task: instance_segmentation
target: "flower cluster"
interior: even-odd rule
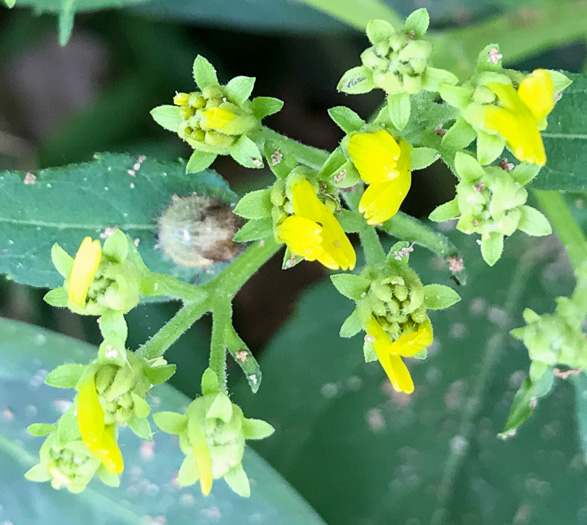
[[[153,417],[160,429],[168,433],[178,435],[181,450],[186,456],[179,470],[177,481],[180,486],[192,485],[199,481],[202,494],[206,496],[210,493],[214,480],[223,478],[234,492],[244,497],[250,496],[250,483],[242,465],[246,439],[262,439],[271,435],[274,431],[273,427],[264,421],[245,418],[242,411],[224,392],[220,392],[216,374],[209,368],[202,377],[202,395],[194,400],[187,408],[185,414],[170,412],[159,412]]]
[[[538,172],[537,167],[526,164],[521,164],[511,171],[496,166],[482,167],[470,154],[459,152],[455,158],[455,168],[460,180],[456,188],[456,198],[438,207],[430,216],[431,220],[440,222],[458,218],[457,229],[467,234],[477,233],[481,235],[481,252],[484,259],[489,265],[493,265],[500,259],[503,249],[504,237],[512,235],[517,229],[533,236],[542,236],[551,234],[551,227],[546,218],[536,209],[526,205],[528,193],[524,186],[531,181]]]
[[[459,86],[443,83],[438,90],[445,101],[459,109],[461,122],[455,129],[455,133],[462,134],[465,146],[477,136],[477,158],[481,164],[489,164],[501,155],[506,144],[516,158],[523,162],[544,166],[546,162],[546,156],[540,132],[547,128],[547,119],[561,93],[572,82],[560,72],[538,69],[527,75],[512,70],[504,69],[501,64],[502,57],[496,44],[491,44],[480,53],[477,65],[477,72],[470,80]]]
[[[392,248],[384,264],[373,267],[367,266],[359,275],[341,274],[332,276],[332,281],[340,293],[356,302],[356,308],[342,326],[341,335],[347,337],[354,335],[362,329],[366,333],[364,346],[365,358],[367,362],[378,359],[396,391],[411,394],[414,390],[413,381],[401,357],[414,357],[425,358],[425,349],[433,343],[433,333],[427,310],[447,308],[459,300],[459,295],[447,286],[437,284],[424,286],[416,274],[409,266],[404,243],[400,243]]]
[[[249,101],[254,85],[255,78],[241,76],[233,78],[225,85],[220,85],[214,68],[211,63],[199,55],[194,62],[193,75],[199,91],[177,93],[173,99],[174,105],[165,105],[152,109],[151,114],[156,122],[166,129],[175,133],[195,150],[186,167],[188,173],[196,173],[205,169],[213,162],[218,155],[229,155],[241,165],[251,168],[259,168],[263,166],[261,154],[257,145],[250,137],[257,131],[263,118],[279,111],[283,104],[280,100],[269,97],[258,97]]]

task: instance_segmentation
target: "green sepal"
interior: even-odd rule
[[[292,254],[292,253],[288,246],[284,252],[284,256],[282,262],[282,269],[287,270],[292,268],[296,266],[306,259],[303,257]]]
[[[352,68],[344,73],[337,86],[337,91],[349,94],[363,94],[372,91],[376,86],[373,80],[371,72],[365,66],[359,66]]]
[[[411,251],[410,247],[412,244],[412,242],[406,241],[398,241],[391,246],[388,252],[386,257],[386,261],[389,262],[393,261],[407,264],[409,261],[409,255]]]
[[[381,41],[385,41],[396,34],[394,27],[388,22],[384,20],[380,19],[373,19],[368,21],[366,28],[366,34],[371,44],[375,45]]]
[[[165,129],[172,132],[177,133],[183,121],[180,107],[172,105],[161,105],[151,110],[150,113],[155,122]]]
[[[194,150],[188,161],[186,165],[186,173],[199,173],[203,171],[209,167],[213,163],[217,157],[216,153],[207,152],[199,150]]]
[[[114,473],[109,472],[105,467],[101,464],[97,471],[98,476],[101,481],[106,485],[117,489],[120,485],[120,476]]]
[[[129,247],[129,242],[127,237],[118,227],[107,239],[104,243],[102,251],[104,257],[106,257],[110,262],[121,263],[125,261],[128,255]]]
[[[427,147],[418,147],[412,149],[411,154],[411,170],[420,170],[425,168],[429,166],[435,162],[441,156],[436,149]]]
[[[330,278],[333,284],[340,294],[352,300],[357,301],[361,299],[361,295],[368,290],[370,284],[369,280],[361,276],[354,274],[346,273],[344,274],[339,274],[331,275]]]
[[[541,212],[534,208],[526,205],[524,205],[520,208],[521,212],[521,217],[518,225],[518,229],[531,236],[544,236],[552,234],[552,228],[548,220]]]
[[[289,154],[289,153],[280,143],[268,140],[263,146],[263,151],[269,167],[277,179],[285,179],[298,164],[295,156]]]
[[[259,120],[279,112],[282,108],[284,104],[282,100],[272,97],[257,97],[252,100],[252,108],[254,116]]]
[[[219,387],[218,378],[215,372],[211,369],[207,368],[203,374],[201,380],[201,390],[203,395],[218,394],[219,392]]]
[[[152,385],[156,385],[164,383],[173,376],[176,370],[176,364],[167,364],[165,365],[149,367],[144,370],[144,375],[149,381]]]
[[[320,169],[316,176],[319,179],[326,179],[332,177],[336,173],[340,172],[343,166],[347,161],[347,160],[341,147],[337,147],[330,154]]]
[[[57,388],[65,388],[63,389],[75,388],[79,381],[86,367],[86,366],[79,364],[65,364],[59,366],[51,371],[45,378],[44,382],[48,385]]]
[[[387,98],[387,104],[390,121],[400,132],[408,124],[410,117],[411,110],[410,95],[407,93],[397,93],[395,94],[389,94]]]
[[[429,215],[429,219],[434,222],[443,222],[448,221],[454,219],[458,217],[460,213],[457,200],[456,198],[439,206]]]
[[[237,215],[246,219],[260,219],[270,217],[273,207],[271,200],[271,189],[264,189],[250,192],[244,195],[237,203],[233,211]]]
[[[439,92],[441,86],[450,86],[458,84],[458,78],[452,73],[444,69],[436,68],[428,66],[424,72],[422,79],[422,89],[433,92]]]
[[[134,414],[139,418],[147,418],[151,411],[151,408],[147,401],[142,397],[133,392],[132,397],[134,404]]]
[[[554,70],[547,70],[553,82],[554,92],[559,93],[568,87],[572,84],[572,80],[571,80],[565,75],[562,72]]]
[[[225,481],[234,492],[238,495],[245,498],[250,497],[251,490],[250,489],[250,483],[248,477],[241,463],[228,471],[224,476]]]
[[[489,60],[489,54],[494,48],[499,55],[500,48],[498,44],[489,44],[483,48],[479,54],[477,60],[477,65],[476,69],[478,73],[485,72],[501,72],[503,69],[502,62],[502,58]]]
[[[378,358],[372,343],[368,342],[369,341],[364,341],[363,346],[364,361],[367,363],[373,362],[378,360]]]
[[[33,436],[38,437],[46,436],[56,428],[54,424],[38,423],[33,423],[27,427],[28,433]]]
[[[178,435],[183,433],[186,429],[188,420],[185,415],[169,411],[163,411],[153,414],[153,419],[158,428],[169,434],[174,434]]]
[[[228,396],[222,393],[218,393],[215,397],[212,403],[208,409],[205,416],[206,419],[219,419],[227,423],[229,422],[232,416],[233,410],[233,405]]]
[[[200,90],[204,90],[207,86],[219,85],[216,71],[214,67],[206,58],[201,55],[198,55],[195,60],[193,66],[193,78]]]
[[[445,285],[439,284],[432,284],[424,286],[424,304],[427,310],[436,310],[448,308],[461,300],[459,294],[451,288]]]
[[[340,337],[345,338],[350,338],[354,336],[362,330],[362,326],[360,317],[358,311],[355,309],[345,320],[342,325],[339,333]]]
[[[128,427],[132,430],[135,435],[142,439],[148,440],[152,440],[152,431],[149,422],[146,418],[140,418],[135,415],[132,415],[127,422]]]
[[[551,390],[554,382],[554,374],[549,366],[541,376],[533,380],[528,377],[524,381],[514,397],[510,413],[504,429],[498,436],[505,438],[509,437],[516,429],[530,417],[534,410],[536,399],[545,395]]]
[[[16,4],[16,0],[4,0],[8,8],[12,8]]]
[[[339,223],[343,229],[347,233],[358,233],[364,228],[365,224],[365,219],[360,213],[351,211],[351,210],[344,209],[336,216]]]
[[[177,478],[177,482],[180,487],[184,487],[193,485],[198,481],[199,477],[199,473],[195,459],[194,454],[188,454],[184,459],[182,463],[178,472]]]
[[[275,430],[273,426],[263,420],[243,418],[242,427],[243,435],[245,439],[250,440],[248,439],[257,440],[264,439],[272,435]]]
[[[428,349],[426,348],[414,355],[412,357],[418,360],[425,360],[428,356]]]
[[[486,133],[482,131],[478,131],[477,140],[477,159],[481,165],[485,165],[493,163],[501,154],[505,146],[505,139],[499,135]]]
[[[77,417],[74,413],[74,410],[71,408],[63,414],[57,423],[57,436],[60,444],[66,444],[72,441],[74,441],[80,438],[80,434]]]
[[[442,147],[451,150],[459,150],[465,148],[476,138],[477,134],[471,125],[466,122],[463,118],[459,117],[452,126],[448,129],[441,142]]]
[[[485,170],[473,156],[463,152],[457,152],[455,156],[455,169],[460,178],[466,182],[472,184],[480,180],[485,174]]]
[[[263,167],[263,157],[256,143],[247,136],[243,134],[230,149],[230,156],[238,163],[245,167],[249,168],[258,169]]]
[[[495,232],[492,232],[481,238],[481,253],[484,260],[489,266],[493,266],[500,258],[503,252],[504,238],[503,234]]]
[[[250,220],[244,224],[241,228],[235,235],[233,239],[236,242],[250,242],[265,239],[273,235],[273,221],[271,217],[260,219]]]
[[[413,31],[415,38],[423,38],[427,31],[429,26],[430,20],[428,11],[424,8],[420,8],[412,12],[407,18],[405,22],[405,33],[407,34]]]
[[[254,87],[255,81],[255,77],[237,76],[230,80],[225,87],[225,92],[228,100],[239,106],[245,103],[250,97]]]
[[[52,480],[52,475],[44,464],[39,463],[28,470],[24,475],[25,479],[34,482],[46,482]]]
[[[330,117],[338,127],[348,134],[357,131],[367,123],[355,112],[349,108],[344,106],[337,106],[327,110]]]
[[[450,105],[460,109],[464,109],[468,106],[472,99],[474,91],[474,88],[459,86],[447,83],[443,83],[438,86],[438,91],[442,99]]]
[[[533,164],[521,163],[514,168],[510,175],[513,179],[521,185],[524,186],[534,179],[538,174],[540,170],[540,166]]]
[[[68,296],[67,292],[64,287],[58,287],[47,292],[43,298],[46,303],[54,307],[67,307],[69,302]]]
[[[62,277],[66,278],[70,275],[73,264],[73,258],[56,242],[52,247],[51,252],[51,256],[52,262],[55,267]]]

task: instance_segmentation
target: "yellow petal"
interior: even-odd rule
[[[108,425],[105,429],[100,440],[89,443],[86,443],[91,452],[98,458],[109,472],[117,474],[122,472],[124,468],[124,463],[121,451],[114,437],[115,425]]]
[[[425,323],[421,324],[417,331],[402,335],[399,339],[393,342],[390,347],[390,352],[406,357],[412,357],[432,344],[433,340],[432,326],[428,319]]]
[[[351,135],[348,145],[348,152],[351,159],[363,180],[368,184],[379,183],[395,178],[399,175],[397,163],[401,153],[400,145],[396,141],[386,130],[380,130],[374,133],[355,133]]]
[[[217,107],[209,109],[204,112],[204,119],[202,125],[208,128],[216,130],[221,131],[231,122],[236,118],[236,115],[227,109]]]
[[[211,455],[204,436],[202,435],[200,439],[193,446],[193,451],[199,474],[199,478],[201,491],[204,496],[208,496],[210,494],[213,483],[213,477]]]
[[[78,420],[78,424],[82,439],[87,445],[101,440],[104,433],[105,423],[105,416],[103,408],[99,400],[95,385],[94,377],[93,376],[88,380],[79,388],[78,395],[77,416]]]
[[[74,259],[68,287],[68,297],[70,301],[81,308],[86,307],[86,300],[89,288],[100,263],[102,252],[101,245],[99,240],[92,240],[91,237],[86,237],[82,242]]]
[[[533,114],[536,121],[541,122],[551,112],[554,106],[554,85],[550,74],[545,69],[536,69],[521,82],[518,89],[518,94],[520,98]]]
[[[322,251],[322,227],[312,220],[299,216],[290,216],[282,223],[277,227],[276,232],[279,239],[286,243],[290,250],[295,255],[304,257],[311,261],[317,260]]]
[[[295,216],[287,218],[277,230],[278,236],[286,242],[292,253],[305,257],[309,260],[317,260],[326,267],[333,270],[341,269],[345,270],[354,269],[356,262],[356,255],[351,243],[333,214],[324,203],[319,200],[314,189],[308,180],[303,179],[294,183],[290,188]],[[290,219],[296,219],[293,223]]]
[[[365,191],[359,203],[359,210],[365,217],[368,224],[373,225],[381,224],[391,218],[397,213],[411,186],[411,174],[409,170],[404,170],[399,177],[390,181],[377,184],[371,184]]]

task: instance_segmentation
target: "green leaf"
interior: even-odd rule
[[[68,42],[72,34],[74,19],[74,5],[76,0],[62,0],[62,7],[59,16],[59,42],[61,46],[65,46]]]
[[[572,191],[579,191],[587,189],[587,173],[584,168],[587,163],[587,114],[584,110],[587,99],[587,75],[565,74],[574,82],[562,94],[562,98],[556,104],[555,108],[548,117],[548,128],[541,133],[546,151],[547,157],[547,163],[541,170],[539,176],[533,180],[532,187],[538,189],[544,189]]]
[[[214,86],[219,84],[215,68],[206,58],[201,55],[198,55],[195,60],[193,66],[193,78],[200,90],[202,90],[209,86]]]
[[[0,488],[2,492],[2,514],[20,525],[31,525],[38,523],[79,524],[80,516],[92,525],[145,524],[145,516],[165,516],[167,523],[192,524],[196,518],[199,525],[218,524],[217,513],[221,513],[223,525],[242,525],[244,516],[255,516],[255,522],[261,525],[284,523],[295,525],[316,525],[324,523],[284,480],[248,447],[243,462],[253,487],[251,499],[243,499],[234,494],[222,480],[215,481],[212,494],[214,512],[205,513],[211,503],[197,491],[186,492],[173,488],[173,480],[184,458],[176,437],[159,432],[154,435],[154,448],[147,447],[127,428],[119,428],[120,447],[124,454],[126,470],[121,479],[120,490],[114,490],[95,481],[79,496],[51,489],[50,485],[28,482],[23,476],[38,460],[38,451],[43,439],[26,435],[25,426],[44,416],[56,419],[60,414],[56,409],[63,400],[63,392],[44,385],[32,386],[31,379],[41,371],[57,367],[64,359],[86,363],[96,354],[96,349],[79,341],[14,321],[0,320],[0,399],[3,407],[9,406],[15,418],[0,417]],[[151,390],[161,410],[183,411],[190,400],[169,386],[164,385]],[[137,479],[133,473],[138,467],[145,487],[136,491]],[[38,469],[29,472],[29,477],[40,480],[48,478]]]
[[[587,457],[587,376],[584,372],[572,378],[573,382],[575,394],[575,404],[579,433],[579,438],[583,452],[584,461]]]
[[[151,367],[145,371],[145,376],[148,378],[152,385],[157,385],[165,382],[175,374],[176,368],[175,364],[162,365],[164,366]]]
[[[331,119],[347,134],[358,130],[365,125],[365,121],[355,112],[349,108],[344,106],[337,106],[328,110],[328,113]]]
[[[425,168],[429,166],[435,162],[440,156],[437,150],[433,148],[423,147],[418,147],[411,150],[411,170],[420,170]]]
[[[263,168],[263,157],[256,143],[247,136],[243,134],[230,149],[230,154],[233,159],[244,167],[256,169]]]
[[[6,5],[10,8],[14,7],[16,0],[4,0]]]
[[[448,286],[440,284],[431,284],[424,287],[424,303],[426,308],[430,310],[435,310],[448,308],[460,301],[460,297],[458,293]]]
[[[241,105],[249,99],[253,90],[255,82],[255,77],[237,76],[232,79],[226,84],[225,88],[228,99],[236,105]]]
[[[229,326],[226,336],[226,345],[229,352],[243,372],[248,382],[252,392],[255,393],[259,390],[262,379],[262,373],[258,363],[246,344],[237,333],[232,326]]]
[[[346,273],[344,274],[339,274],[331,275],[330,278],[336,289],[344,296],[352,300],[357,301],[361,298],[362,294],[368,290],[370,283],[368,279],[364,277],[354,274]]]
[[[407,18],[405,22],[405,30],[406,34],[413,31],[415,37],[419,39],[424,37],[425,34],[429,27],[430,19],[428,12],[425,8],[421,8],[412,12]]]
[[[238,202],[234,210],[235,214],[246,219],[262,219],[271,216],[273,206],[271,200],[271,189],[264,189],[250,192],[244,195]]]
[[[329,524],[343,525],[372,524],[460,524],[491,525],[514,522],[519,509],[532,509],[527,525],[544,525],[563,524],[576,522],[587,480],[577,437],[571,388],[562,381],[514,437],[505,442],[496,438],[508,417],[510,403],[528,367],[527,352],[508,332],[521,323],[521,309],[530,302],[539,312],[552,310],[552,291],[573,283],[570,271],[562,269],[552,274],[553,282],[545,282],[543,274],[559,254],[542,259],[534,251],[542,242],[522,235],[496,268],[489,269],[478,257],[478,248],[470,237],[461,239],[470,247],[461,254],[469,263],[470,283],[461,289],[463,300],[449,310],[430,312],[435,342],[426,361],[405,358],[417,388],[411,397],[394,392],[378,362],[364,364],[361,338],[341,339],[338,334],[340,322],[349,313],[349,302],[326,282],[313,285],[300,299],[294,317],[283,326],[261,355],[265,385],[254,397],[243,383],[235,394],[245,413],[253,409],[277,428],[273,438],[253,445],[311,502]],[[409,261],[424,283],[439,280],[438,259],[424,250],[415,250]],[[283,381],[284,362],[293,381]],[[537,487],[529,490],[526,482]]]
[[[46,384],[56,388],[62,388],[66,389],[75,388],[86,366],[79,364],[63,364],[54,369],[46,376],[45,381]]]
[[[0,271],[20,283],[53,288],[63,284],[63,280],[51,261],[52,246],[56,241],[69,254],[74,255],[84,237],[105,238],[115,226],[133,238],[145,263],[151,271],[168,274],[192,283],[197,276],[200,283],[208,280],[224,266],[217,264],[202,268],[188,268],[175,265],[164,252],[157,248],[157,222],[164,211],[171,204],[173,195],[186,196],[196,192],[229,203],[235,202],[237,198],[222,178],[212,171],[204,171],[197,176],[186,175],[184,164],[158,161],[153,159],[120,154],[99,154],[90,162],[36,171],[34,184],[23,184],[24,172],[0,172],[0,190],[5,197],[0,210],[0,247],[3,251],[0,260]],[[60,263],[61,271],[67,270],[65,263]]]
[[[256,241],[268,238],[269,236],[273,235],[273,219],[269,217],[264,219],[250,220],[244,224],[234,237],[235,242],[247,242]]]
[[[536,236],[541,236],[550,235],[552,232],[552,228],[548,220],[541,212],[536,209],[526,205],[523,205],[521,209],[522,214],[517,228],[529,235]]]
[[[217,157],[217,154],[213,153],[196,150],[194,150],[187,163],[186,168],[186,173],[189,174],[191,173],[196,174],[201,172],[207,169],[214,162]]]
[[[285,103],[281,100],[273,97],[256,97],[252,102],[252,107],[254,116],[259,120],[263,119],[268,116],[272,115],[279,112],[282,108]]]
[[[337,215],[337,219],[343,229],[347,233],[357,233],[361,231],[365,226],[365,219],[360,213],[349,210],[343,209]]]
[[[172,105],[163,105],[152,109],[150,113],[153,119],[161,126],[165,129],[172,132],[177,133],[182,120],[179,107]]]
[[[399,130],[402,131],[409,122],[411,110],[410,95],[406,93],[400,93],[398,94],[390,94],[387,98],[387,105],[390,119],[392,124]]]

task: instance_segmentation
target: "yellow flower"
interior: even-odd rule
[[[202,122],[202,125],[208,128],[220,131],[224,130],[228,124],[230,124],[236,117],[236,115],[230,111],[219,107],[215,107],[207,110],[204,113],[204,118]]]
[[[417,331],[404,334],[394,342],[375,318],[371,317],[367,325],[367,333],[372,339],[372,343],[378,358],[390,381],[395,391],[410,394],[414,391],[414,385],[408,369],[401,358],[413,356],[431,345],[433,340],[432,328],[429,320],[419,326]]]
[[[359,203],[359,210],[365,217],[368,224],[375,225],[384,222],[394,216],[398,211],[411,186],[411,146],[401,138],[398,142],[385,129],[372,133],[356,133],[351,135],[348,146],[349,156],[357,169],[363,181],[369,184]]]
[[[121,473],[124,466],[121,452],[114,437],[115,425],[105,425],[105,415],[97,394],[94,376],[79,388],[77,414],[79,427],[82,439],[92,454],[98,458],[110,473]]]
[[[68,299],[77,306],[81,308],[85,308],[88,291],[91,283],[100,264],[102,252],[101,245],[99,240],[93,240],[87,236],[82,242],[76,254],[71,271],[68,288]]]
[[[356,254],[349,240],[333,214],[324,203],[319,200],[313,187],[307,179],[302,179],[293,183],[291,187],[291,198],[294,210],[294,215],[290,216],[277,226],[276,232],[278,239],[286,243],[293,255],[304,257],[311,262],[316,260],[331,270],[341,269],[345,270],[354,269],[356,262]]]
[[[483,129],[490,132],[496,132],[503,136],[513,151],[514,155],[521,161],[532,163],[542,166],[546,163],[546,156],[539,130],[545,127],[544,120],[554,107],[554,88],[552,78],[546,70],[538,69],[521,81],[517,92],[512,86],[498,83],[490,83],[486,86],[496,94],[501,106],[491,105],[483,106],[484,114]]]

